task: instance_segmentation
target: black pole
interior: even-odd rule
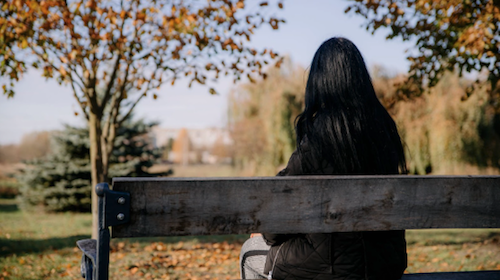
[[[94,278],[97,280],[107,280],[109,276],[109,262],[110,240],[110,233],[109,229],[105,224],[105,212],[106,194],[109,190],[109,187],[107,183],[98,183],[95,190],[98,197],[98,228],[97,247],[96,274]]]

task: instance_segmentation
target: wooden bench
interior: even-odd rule
[[[104,183],[96,185],[96,191],[99,197],[99,235],[97,240],[80,240],[77,245],[83,250],[82,271],[87,279],[108,279],[110,233],[108,228],[112,226],[112,238],[201,235],[240,234],[259,232],[286,233],[317,233],[442,228],[500,228],[500,176],[299,176],[295,177],[211,178],[113,178],[113,191]],[[405,274],[402,279],[407,280],[449,279],[454,280],[500,280],[500,271],[476,271],[437,273]]]

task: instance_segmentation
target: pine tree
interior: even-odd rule
[[[45,157],[27,162],[28,166],[18,178],[22,186],[20,200],[22,207],[28,209],[39,207],[46,211],[65,211],[88,212],[91,206],[91,170],[89,154],[90,144],[87,128],[79,128],[66,125],[64,130],[53,134],[51,141],[52,153]],[[145,176],[168,175],[168,173],[160,174],[149,174],[146,169],[150,167],[161,157],[160,149],[154,148],[147,134],[154,123],[146,123],[142,119],[134,122],[130,121],[117,131],[116,144],[117,149],[114,150],[110,159],[110,177],[129,176]]]

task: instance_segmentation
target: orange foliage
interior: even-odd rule
[[[350,0],[354,2],[346,9],[346,13],[350,11],[365,17],[367,30],[374,32],[382,27],[389,27],[388,39],[399,38],[406,40],[415,40],[417,52],[410,52],[407,58],[411,61],[409,81],[418,84],[419,88],[404,88],[407,94],[420,94],[425,88],[424,84],[434,87],[447,70],[452,71],[458,70],[461,76],[463,70],[467,72],[484,70],[489,72],[488,79],[490,83],[490,97],[494,103],[499,103],[500,95],[500,90],[497,85],[500,80],[500,3],[496,0],[473,1],[465,0],[407,0],[403,1],[383,0]]]
[[[274,11],[283,5],[262,6],[252,1],[239,0],[238,2],[221,0],[207,1],[158,1],[132,0],[128,1],[82,0],[67,1],[63,0],[5,0],[0,3],[0,74],[3,91],[9,98],[14,96],[14,85],[31,66],[43,70],[43,76],[69,85],[84,117],[88,120],[91,143],[92,184],[107,181],[109,157],[113,150],[117,130],[130,115],[140,100],[149,95],[156,100],[158,88],[166,84],[174,84],[176,79],[183,77],[191,83],[205,84],[208,79],[218,80],[220,72],[232,76],[235,81],[247,76],[256,77],[265,75],[263,65],[270,63],[279,63],[281,58],[254,51],[248,44],[254,30],[266,25],[276,28],[285,21],[275,17]],[[209,93],[216,94],[215,90],[210,88]],[[274,0],[275,4],[283,0]]]

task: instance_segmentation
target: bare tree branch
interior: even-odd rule
[[[110,77],[110,79],[101,103],[100,105],[104,107],[107,105],[112,95],[111,93],[117,76],[118,70],[120,66],[120,61],[122,56],[121,53],[119,53],[116,59],[112,74]]]
[[[117,123],[118,126],[121,126],[126,119],[131,115],[131,113],[135,107],[144,96],[146,96],[146,94],[144,93],[139,96],[139,97],[133,104],[129,109],[128,111]]]
[[[75,75],[81,83],[82,84],[78,83],[76,84],[83,90],[85,83],[85,82],[82,76],[78,74],[77,69],[76,70],[77,65],[72,65],[68,64],[68,65],[70,69]],[[77,82],[76,80],[73,81]]]
[[[73,90],[73,93],[75,98],[79,104],[81,108],[83,113],[85,116],[87,120],[89,120],[89,116],[86,110],[86,107],[82,100],[79,97],[75,88],[72,76],[70,75],[71,82],[71,86]]]

